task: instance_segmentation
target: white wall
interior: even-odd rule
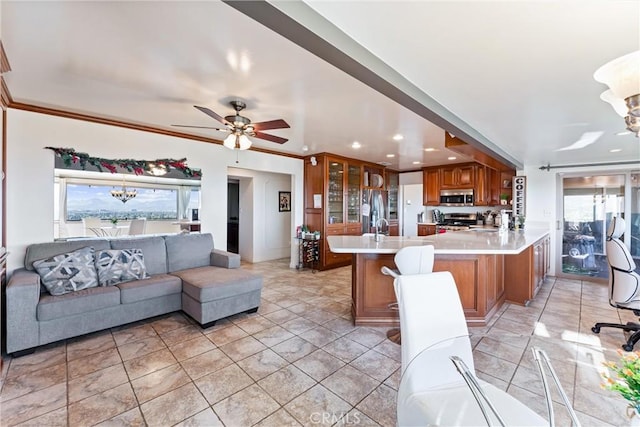
[[[228,173],[230,177],[239,178],[240,182],[240,194],[239,247],[242,258],[251,262],[259,262],[267,260],[289,257],[291,252],[292,222],[292,212],[279,212],[278,197],[280,191],[291,191],[292,179],[290,175],[271,173],[235,168],[229,168]],[[259,215],[255,213],[263,212]]]
[[[146,159],[186,157],[190,167],[203,169],[201,213],[202,231],[213,233],[216,248],[226,249],[227,208],[227,167],[240,167],[260,171],[291,175],[292,215],[289,234],[293,235],[296,223],[302,223],[303,177],[303,160],[251,151],[239,152],[239,164],[236,164],[236,152],[215,144],[211,144],[145,132],[34,113],[20,110],[9,109],[7,119],[7,247],[10,252],[8,263],[9,271],[22,266],[26,245],[53,240],[53,192],[54,156],[53,151],[42,149],[46,146],[73,148],[97,157]],[[264,212],[254,212],[255,216],[264,216]]]
[[[418,184],[423,185],[423,171],[415,171],[417,172],[399,173],[399,185],[407,185]]]

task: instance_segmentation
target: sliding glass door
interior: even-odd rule
[[[613,174],[609,175],[570,177],[563,177],[563,217],[561,267],[562,275],[578,278],[608,279],[608,274],[605,246],[607,228],[612,217],[620,215],[625,217],[625,184],[628,174]],[[636,205],[636,219],[638,209]]]

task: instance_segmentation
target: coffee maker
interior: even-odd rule
[[[432,221],[437,224],[440,224],[444,222],[444,214],[438,209],[433,209],[432,212]]]

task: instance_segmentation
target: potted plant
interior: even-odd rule
[[[502,205],[506,205],[508,204],[509,194],[505,193],[501,193],[499,197],[500,197],[500,204]]]
[[[617,350],[621,356],[619,364],[612,362],[607,362],[603,364],[615,373],[617,378],[612,378],[606,374],[602,374],[605,381],[602,385],[605,389],[616,391],[629,403],[627,414],[630,418],[633,418],[635,424],[640,423],[640,352],[627,353]]]
[[[114,217],[110,219],[110,221],[114,227],[117,226],[119,220],[117,219],[119,218]]]

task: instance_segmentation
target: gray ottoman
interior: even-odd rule
[[[170,273],[182,279],[182,309],[204,328],[211,326],[219,319],[243,312],[256,312],[259,306],[263,281],[262,277],[250,273],[242,269],[229,269],[212,266],[204,266]]]

